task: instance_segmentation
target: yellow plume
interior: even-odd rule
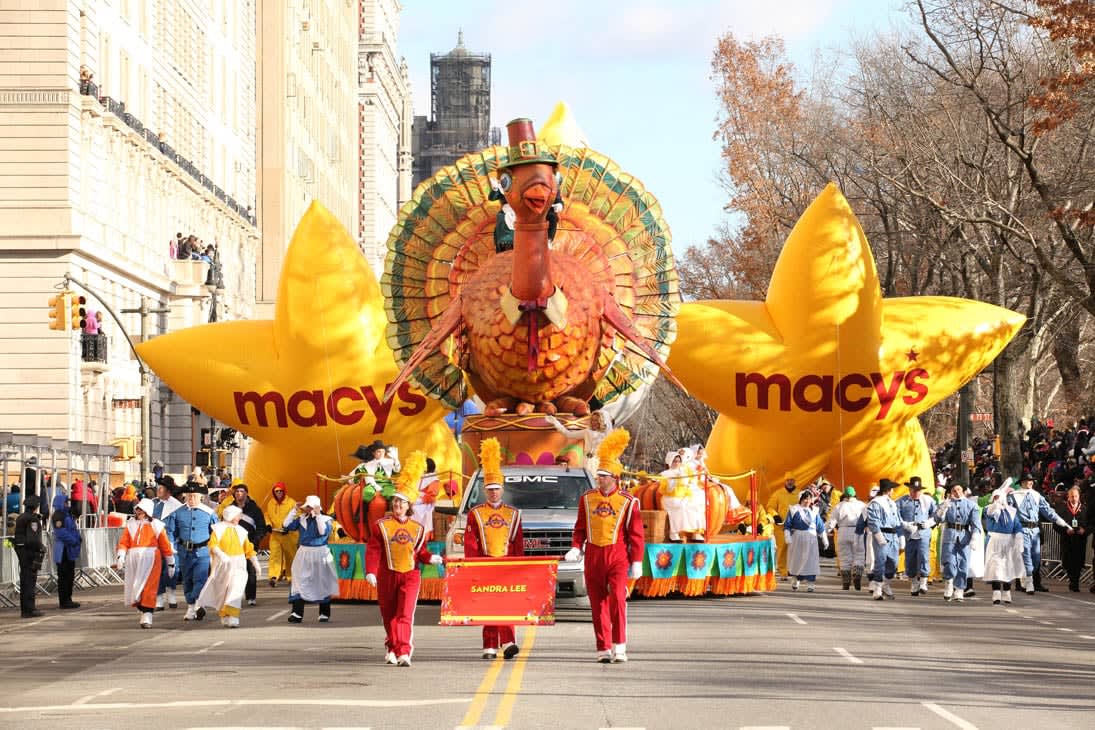
[[[494,437],[483,440],[480,447],[480,464],[482,471],[484,485],[491,484],[504,484],[501,466],[502,459],[500,442]]]
[[[598,469],[610,472],[618,477],[624,469],[619,458],[627,447],[630,439],[630,433],[625,428],[617,428],[606,435],[597,450],[599,464]]]
[[[413,505],[418,500],[418,486],[426,470],[426,457],[424,451],[418,450],[411,453],[409,457],[402,463],[402,470],[395,476],[396,493],[403,496]]]

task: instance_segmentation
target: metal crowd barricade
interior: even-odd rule
[[[75,583],[78,588],[93,588],[101,586],[120,584],[124,579],[112,568],[117,544],[123,528],[81,528],[83,539],[81,554],[77,566]]]
[[[1062,543],[1062,536],[1054,527],[1053,523],[1041,522],[1040,527],[1042,546],[1042,554],[1041,567],[1043,576],[1061,580],[1067,579],[1067,572],[1063,564]],[[1084,564],[1080,577],[1081,583],[1093,579],[1093,564],[1089,561]],[[1091,554],[1085,538],[1083,554],[1087,560]]]

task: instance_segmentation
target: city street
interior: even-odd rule
[[[1095,680],[1095,595],[1069,593],[1057,582],[1050,594],[1018,595],[1012,607],[993,606],[982,591],[962,605],[943,603],[939,590],[913,600],[899,582],[896,601],[873,602],[863,593],[842,593],[833,577],[825,577],[814,594],[792,593],[785,582],[774,595],[729,598],[638,600],[630,604],[629,664],[599,665],[593,661],[593,636],[587,613],[565,613],[558,625],[517,631],[522,651],[514,662],[480,660],[478,630],[439,627],[437,604],[418,607],[413,668],[382,666],[382,632],[374,605],[335,605],[332,624],[320,625],[311,606],[304,625],[287,625],[283,591],[260,587],[258,608],[245,609],[240,630],[223,629],[215,619],[184,624],[181,609],[157,613],[153,630],[138,629],[136,612],[120,606],[120,588],[80,593],[81,609],[65,613],[44,601],[45,618],[21,622],[13,610],[0,611],[0,639],[4,647],[0,679],[5,688],[0,727],[237,728],[249,727],[410,728],[502,727],[521,728],[1000,728],[1013,727],[1090,728],[1095,706],[1090,690]]]

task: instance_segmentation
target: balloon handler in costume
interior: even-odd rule
[[[1016,507],[1023,529],[1023,558],[1025,569],[1023,584],[1026,593],[1032,595],[1037,591],[1048,592],[1041,582],[1041,536],[1039,520],[1054,523],[1070,536],[1076,532],[1053,509],[1042,494],[1034,490],[1034,480],[1032,474],[1024,473],[1020,479],[1020,487],[1007,496],[1009,506]]]
[[[126,605],[136,607],[141,614],[139,624],[143,628],[151,628],[161,570],[161,558],[165,561],[169,575],[175,572],[175,558],[163,522],[152,518],[154,505],[151,499],[143,498],[135,507],[134,516],[128,519],[117,546],[116,570],[124,573],[124,600]]]
[[[202,496],[207,493],[206,486],[188,480],[183,489],[185,504],[172,513],[169,524],[170,538],[178,552],[181,576],[187,608],[184,620],[203,620],[206,610],[196,605],[198,597],[208,577],[210,564],[208,546],[212,525],[219,521],[213,509],[202,503]]]
[[[580,497],[571,550],[565,556],[565,561],[574,562],[585,556],[584,568],[596,642],[596,660],[601,663],[626,662],[626,603],[629,578],[639,579],[642,575],[644,536],[639,500],[619,488],[619,475],[624,470],[619,460],[629,441],[629,433],[624,429],[616,429],[603,439],[598,452],[597,489],[587,491]]]
[[[993,605],[1012,604],[1011,582],[1025,576],[1023,557],[1023,527],[1016,508],[1008,504],[1012,480],[1010,476],[991,496],[991,500],[984,510],[984,521],[988,536],[985,551],[985,567],[983,579],[990,584],[993,590]]]
[[[396,479],[396,491],[391,501],[391,514],[377,521],[373,527],[366,549],[366,581],[377,588],[379,606],[386,635],[385,644],[385,663],[407,667],[411,666],[411,656],[413,652],[413,623],[421,579],[418,562],[428,562],[435,565],[443,562],[441,556],[430,554],[426,544],[427,532],[423,526],[410,518],[410,507],[417,499],[418,484],[426,468],[426,458],[424,452],[416,451],[410,456]]]
[[[814,504],[815,498],[811,491],[805,489],[800,495],[798,504],[791,507],[783,524],[788,550],[788,564],[789,574],[793,577],[792,590],[797,591],[802,580],[806,582],[808,592],[814,592],[816,579],[820,571],[819,564],[819,537],[827,548],[829,543],[823,522],[818,509]]]
[[[247,568],[249,562],[257,575],[261,572],[255,550],[249,539],[246,529],[239,524],[244,511],[236,505],[228,505],[223,511],[221,521],[212,526],[208,545],[211,558],[212,570],[197,600],[198,607],[216,609],[224,627],[237,628],[239,623],[240,610],[248,581],[249,572]]]
[[[941,537],[942,553],[941,560],[944,583],[944,601],[964,602],[971,542],[976,539],[982,539],[982,530],[974,504],[965,497],[964,487],[956,482],[948,487],[948,498],[936,509],[935,520],[943,526]]]
[[[524,552],[521,513],[518,509],[502,502],[504,482],[501,466],[501,446],[496,438],[488,438],[481,443],[480,456],[486,500],[469,511],[464,540],[465,557],[489,557],[522,556]],[[498,649],[502,650],[505,659],[511,659],[518,654],[519,648],[515,642],[514,626],[510,625],[486,625],[482,631],[482,659],[495,659]]]
[[[862,533],[857,533],[857,525],[863,517],[866,505],[856,497],[856,489],[850,485],[844,489],[845,499],[841,500],[831,512],[826,527],[830,530],[836,527],[837,537],[837,561],[842,580],[842,590],[849,590],[853,581],[856,590],[861,590],[861,579],[864,569],[866,553],[866,547]]]
[[[910,582],[910,595],[915,596],[926,594],[930,569],[930,542],[932,529],[935,525],[934,515],[937,503],[923,492],[924,487],[920,477],[914,475],[906,484],[910,493],[899,498],[895,503],[902,522],[902,528],[905,539],[905,570]]]
[[[787,472],[784,476],[784,490],[773,492],[766,505],[766,509],[776,525],[781,526],[791,506],[797,503],[794,493],[796,486],[795,479],[791,473]],[[777,564],[777,571],[780,578],[788,577],[787,556],[787,548],[783,529],[775,529],[774,534],[776,542]]]
[[[339,586],[333,558],[327,546],[332,530],[333,519],[322,513],[320,497],[310,494],[299,508],[295,506],[286,517],[281,527],[289,533],[299,533],[299,543],[292,563],[289,601],[293,607],[288,619],[288,623],[302,623],[305,603],[316,603],[319,607],[319,622],[330,621],[331,598],[339,595]]]
[[[899,531],[901,527],[901,520],[895,503],[889,493],[899,485],[888,479],[880,479],[877,496],[870,501],[866,509],[866,528],[869,532],[869,539],[873,541],[874,562],[869,578],[872,597],[876,600],[882,600],[884,596],[892,600],[894,596],[891,583],[896,571],[899,549]]]
[[[287,494],[286,485],[282,482],[277,482],[273,486],[270,498],[266,502],[263,509],[265,520],[270,530],[268,572],[270,586],[274,587],[279,580],[285,581],[291,578],[291,566],[294,560],[298,545],[298,536],[296,531],[287,530],[284,526],[289,514],[297,507],[297,502]]]

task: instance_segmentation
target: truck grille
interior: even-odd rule
[[[564,556],[571,546],[573,532],[569,530],[530,530],[526,529],[523,533],[524,541],[524,555],[539,556]]]

